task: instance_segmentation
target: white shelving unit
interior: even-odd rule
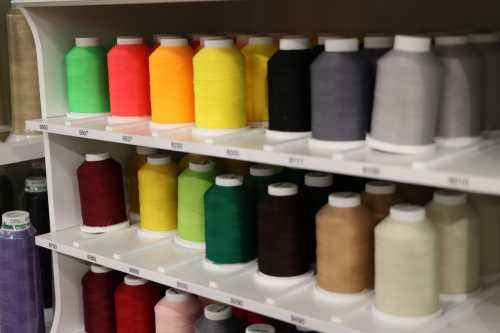
[[[83,154],[90,151],[110,151],[113,157],[123,164],[135,145],[307,169],[500,195],[500,139],[484,140],[478,145],[458,150],[441,150],[420,156],[397,156],[362,148],[345,152],[310,151],[305,138],[284,142],[269,141],[262,129],[248,129],[234,135],[211,138],[192,137],[189,127],[155,133],[151,132],[146,123],[137,123],[106,130],[104,117],[68,122],[66,118],[67,104],[63,55],[72,47],[74,36],[98,35],[109,44],[117,34],[140,34],[149,38],[153,33],[212,32],[253,30],[255,23],[263,31],[279,31],[271,21],[281,19],[280,24],[297,25],[293,31],[305,30],[315,25],[315,18],[330,1],[319,1],[319,10],[309,13],[295,1],[281,5],[262,0],[249,1],[121,0],[14,0],[27,17],[33,32],[37,48],[43,119],[28,122],[29,128],[43,132],[49,191],[51,233],[37,237],[37,244],[53,250],[56,309],[52,333],[75,333],[84,331],[80,280],[92,262],[269,316],[324,332],[347,333],[408,333],[413,332],[440,333],[488,333],[500,331],[500,283],[485,283],[481,292],[465,302],[444,302],[444,315],[424,326],[412,327],[396,326],[376,320],[371,313],[372,300],[350,305],[338,305],[317,296],[313,290],[315,280],[309,279],[285,289],[261,285],[254,279],[255,265],[229,274],[208,270],[203,263],[203,253],[182,248],[167,240],[140,239],[134,226],[105,235],[90,235],[80,232],[81,218],[76,169],[83,161]],[[311,17],[303,21],[286,18],[297,12]],[[269,5],[268,22],[257,21]],[[364,31],[384,28],[380,25],[367,27]]]
[[[0,143],[0,165],[5,165],[17,163],[31,160],[44,158],[43,143],[42,135],[38,138],[31,139],[29,142],[23,143]]]

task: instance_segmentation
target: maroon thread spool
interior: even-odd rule
[[[101,153],[97,154],[86,154],[84,163],[78,168],[77,173],[78,180],[83,224],[81,228],[83,232],[92,233],[100,233],[112,231],[127,227],[129,223],[126,217],[126,209],[121,166],[117,162],[110,158],[109,153]]]

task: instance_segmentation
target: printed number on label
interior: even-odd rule
[[[177,281],[176,285],[178,289],[187,290],[189,290],[189,288],[188,284],[183,282]]]
[[[454,186],[465,188],[469,187],[469,178],[451,176],[449,177],[448,178],[448,184]]]
[[[236,306],[243,307],[244,305],[244,304],[243,300],[236,298],[231,297],[230,299],[230,303]]]
[[[80,136],[84,136],[84,137],[88,136],[89,133],[88,130],[84,130],[80,129],[78,132],[78,133]]]
[[[87,255],[87,260],[94,262],[97,262],[97,258],[95,256],[91,255]]]
[[[238,157],[240,156],[240,152],[238,150],[234,149],[227,149],[226,152],[227,156],[234,157]]]
[[[55,250],[59,249],[57,248],[59,247],[55,244],[51,242],[49,242],[48,245],[49,248]]]
[[[302,158],[290,157],[288,161],[290,165],[301,166],[305,165],[304,164],[304,159]]]
[[[140,270],[136,268],[131,268],[130,266],[129,271],[131,274],[139,276],[140,274]]]
[[[297,316],[293,315],[292,314],[290,318],[291,322],[304,326],[306,324],[306,320],[302,317]]]
[[[133,137],[128,135],[124,135],[123,137],[122,135],[122,141],[126,143],[129,143],[133,141]]]
[[[172,149],[176,149],[181,150],[183,149],[183,143],[177,142],[171,142],[170,146],[171,146]]]
[[[39,127],[40,130],[47,131],[49,128],[48,124],[40,124]]]
[[[377,167],[365,166],[362,168],[362,172],[364,175],[373,176],[378,176],[382,173],[381,172],[380,168]]]

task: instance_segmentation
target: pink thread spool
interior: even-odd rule
[[[156,304],[155,309],[156,333],[194,333],[194,322],[201,316],[203,312],[201,304],[197,297],[187,293],[171,288],[166,291],[165,297]]]

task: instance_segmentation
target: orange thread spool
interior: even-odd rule
[[[152,119],[153,124],[175,124],[190,123],[194,122],[194,102],[193,79],[193,69],[192,60],[194,52],[185,38],[161,38],[160,45],[151,55],[149,61]]]

